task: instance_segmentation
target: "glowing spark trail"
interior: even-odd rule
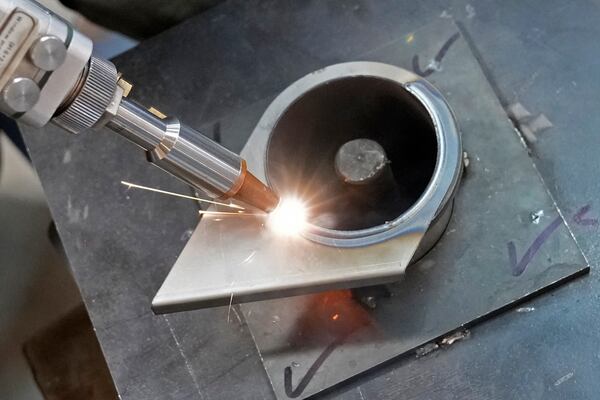
[[[198,211],[200,215],[213,215],[220,216],[224,215],[243,216],[253,216],[260,215],[262,216],[263,214],[256,213],[242,212],[230,212],[214,211],[210,211],[200,210]]]
[[[121,183],[129,188],[129,189],[134,188],[141,189],[158,193],[189,199],[195,200],[200,202],[223,206],[237,209],[244,210],[245,208],[236,204],[226,203],[219,202],[200,198],[194,196],[190,196],[182,194],[171,192],[158,189],[144,186],[124,181],[121,181]]]

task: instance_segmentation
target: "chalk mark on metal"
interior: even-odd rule
[[[460,37],[460,33],[457,32],[449,38],[443,45],[438,52],[434,58],[432,62],[433,65],[439,65],[447,53],[450,48]],[[424,71],[420,69],[419,56],[414,54],[412,61],[412,65],[414,72],[422,77],[426,77],[434,73],[437,69],[432,66],[428,66]]]

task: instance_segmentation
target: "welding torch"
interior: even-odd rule
[[[145,149],[149,162],[214,198],[239,200],[266,212],[272,211],[278,204],[278,196],[267,186],[249,172],[244,159],[175,118],[166,116],[154,108],[147,108],[129,99],[132,84],[123,78],[112,62],[92,56],[93,42],[64,20],[33,0],[0,0],[0,112],[21,123],[36,127],[43,127],[50,121],[74,134],[106,127]]]

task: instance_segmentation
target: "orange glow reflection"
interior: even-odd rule
[[[346,338],[360,331],[364,334],[369,331],[373,338],[378,337],[378,329],[374,323],[369,311],[362,306],[354,299],[350,290],[338,290],[340,291],[327,292],[311,295],[296,319],[295,328],[289,331],[294,333],[288,339],[290,343],[300,343],[304,346],[327,346],[334,340]]]

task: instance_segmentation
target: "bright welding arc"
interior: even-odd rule
[[[306,228],[308,215],[307,208],[303,202],[295,198],[282,198],[278,206],[269,216],[268,224],[271,229],[275,232],[282,235],[291,236],[299,234]]]

